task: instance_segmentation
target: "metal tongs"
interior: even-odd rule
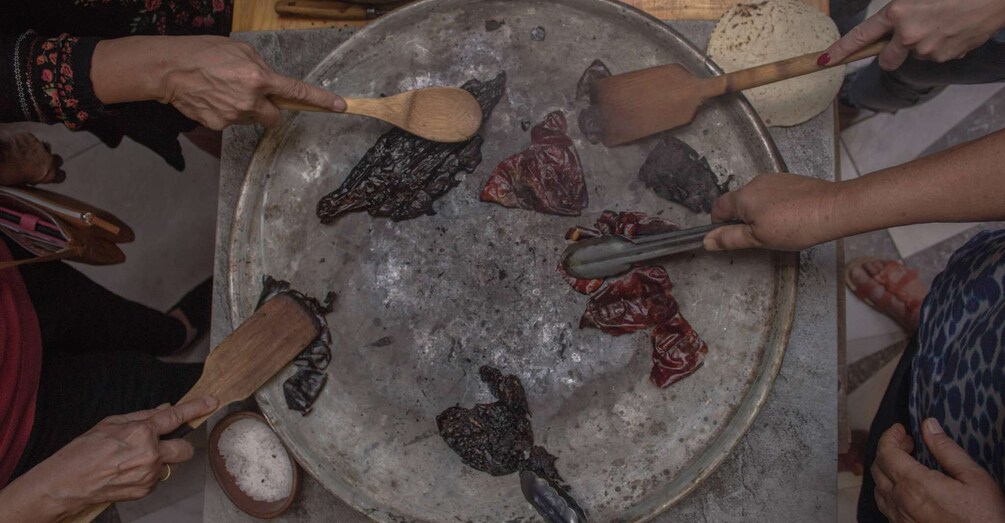
[[[619,235],[607,235],[575,242],[567,247],[560,262],[568,274],[578,279],[598,279],[621,274],[631,269],[634,264],[693,250],[700,247],[706,234],[718,227],[743,223],[738,221],[727,221],[672,232],[629,238]]]

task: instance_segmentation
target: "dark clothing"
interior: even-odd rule
[[[970,52],[963,58],[942,63],[920,60],[910,56],[901,67],[894,71],[883,71],[875,60],[850,78],[844,94],[850,106],[881,112],[892,112],[919,104],[937,95],[949,85],[990,83],[1005,80],[1005,34],[997,33],[991,40]]]
[[[108,416],[152,408],[166,402],[176,402],[195,384],[201,373],[202,363],[182,364],[161,362],[156,356],[169,354],[182,346],[185,340],[185,328],[177,319],[113,294],[62,261],[23,266],[19,269],[35,308],[43,341],[42,372],[34,423],[28,445],[19,462],[15,477],[23,473]],[[31,257],[28,253],[2,236],[16,258]]]
[[[989,83],[1005,80],[1005,31],[999,31],[986,43],[968,53],[963,58],[940,63],[919,59],[909,56],[902,66],[894,71],[883,71],[875,59],[866,67],[850,75],[842,88],[841,102],[852,107],[890,113],[922,103],[942,92],[948,85]],[[848,18],[836,20],[840,33],[845,34],[865,19],[866,11],[862,10],[856,15]]]
[[[879,512],[874,499],[875,484],[869,470],[876,456],[876,445],[883,432],[896,423],[901,423],[914,441],[913,457],[929,469],[941,470],[940,465],[924,444],[921,423],[929,417],[937,419],[948,437],[952,438],[970,457],[1005,489],[1003,458],[1005,454],[1005,440],[1002,436],[1005,423],[1005,329],[1005,229],[980,232],[953,254],[944,269],[935,279],[921,309],[919,327],[895,371],[870,430],[865,459],[866,471],[859,500],[858,521],[868,523],[886,520]]]
[[[858,523],[885,523],[889,520],[880,512],[875,499],[875,482],[871,472],[871,467],[875,460],[878,442],[881,435],[896,423],[900,423],[908,430],[911,425],[909,403],[912,375],[912,363],[917,351],[917,340],[913,338],[908,344],[894,372],[869,431],[869,436],[866,444],[864,462],[864,472],[857,510]]]
[[[95,47],[101,39],[135,35],[229,34],[232,0],[104,0],[15,0],[4,3],[5,14],[0,17],[0,83],[0,122],[37,121],[45,123],[61,123],[73,130],[86,130],[96,135],[109,147],[117,146],[126,135],[157,153],[179,171],[185,167],[177,134],[193,130],[198,125],[171,107],[155,101],[108,105],[103,105],[94,95],[90,80],[91,60]]]

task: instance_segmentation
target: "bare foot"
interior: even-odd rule
[[[866,258],[855,260],[848,265],[846,271],[846,283],[855,294],[875,309],[891,318],[911,333],[917,331],[921,306],[929,289],[917,279],[917,272],[906,268],[900,261],[887,261]]]

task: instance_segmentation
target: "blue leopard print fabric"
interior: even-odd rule
[[[921,436],[921,422],[931,416],[940,421],[947,435],[954,438],[999,484],[1005,486],[1005,402],[1005,354],[1002,349],[1005,338],[1005,230],[981,232],[953,254],[945,270],[937,276],[922,308],[920,326],[917,335],[918,351],[913,361],[909,403],[916,458],[927,467],[939,469],[938,464],[924,446]]]

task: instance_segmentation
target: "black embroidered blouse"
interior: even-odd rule
[[[159,153],[170,164],[180,170],[185,166],[176,134],[193,129],[197,124],[170,107],[156,102],[129,103],[106,106],[94,96],[89,76],[94,48],[101,39],[135,35],[229,34],[233,0],[6,0],[0,21],[0,122],[37,121],[47,123],[61,123],[71,130],[88,130],[110,146],[116,146],[125,135]]]

